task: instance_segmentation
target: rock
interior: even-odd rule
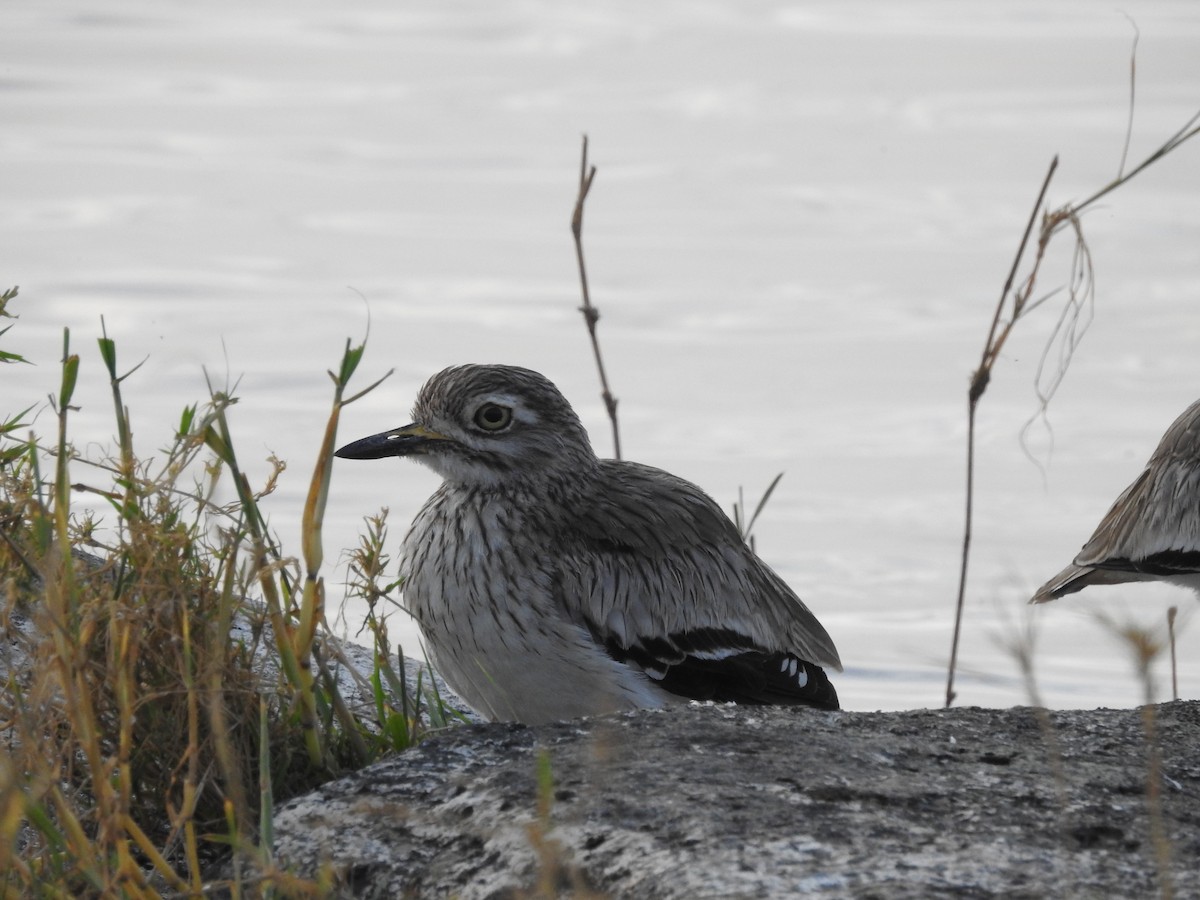
[[[1142,710],[1044,711],[1025,708],[864,713],[699,704],[535,727],[501,724],[461,727],[286,804],[275,818],[278,861],[310,876],[323,864],[335,873],[342,897],[504,897],[526,892],[647,898],[841,896],[872,898],[1165,896],[1168,881],[1176,897],[1200,897],[1200,702],[1176,702],[1149,708],[1157,739],[1147,743]],[[539,755],[547,759],[554,787],[538,792]],[[1161,816],[1147,813],[1150,783],[1161,796]],[[548,815],[538,815],[539,795],[549,805]]]

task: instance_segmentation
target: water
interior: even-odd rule
[[[492,2],[191,4],[129,0],[104,5],[21,0],[5,6],[0,84],[0,278],[23,289],[5,346],[39,363],[3,371],[5,409],[21,408],[53,391],[65,325],[85,365],[75,436],[101,447],[114,431],[95,344],[102,316],[126,367],[147,360],[125,386],[142,452],[165,444],[181,407],[204,396],[204,370],[242,395],[233,419],[241,456],[261,481],[272,450],[291,466],[266,508],[287,547],[296,547],[299,511],[330,400],[327,376],[347,339],[371,334],[360,386],[394,367],[397,374],[344,415],[345,440],[404,423],[415,390],[428,374],[457,361],[505,361],[547,372],[576,404],[602,453],[611,446],[581,317],[569,225],[584,131],[600,171],[586,211],[585,240],[605,355],[620,408],[625,455],[692,478],[728,508],[741,485],[755,499],[778,471],[787,473],[757,526],[759,550],[821,615],[848,665],[837,684],[848,709],[904,708],[941,704],[962,530],[966,386],[1021,230],[1052,154],[1062,157],[1050,202],[1081,199],[1117,173],[1128,115],[1130,23],[1108,3],[612,3]],[[980,411],[975,535],[958,686],[960,704],[1007,705],[1029,700],[1006,639],[1025,626],[1025,597],[1069,560],[1175,416],[1200,393],[1200,142],[1142,174],[1085,219],[1098,285],[1095,320],[1050,411],[1053,433],[1034,430],[1035,467],[1017,440],[1036,404],[1031,381],[1055,314],[1048,303],[1007,345]],[[1034,611],[1038,685],[1049,706],[1133,705],[1143,696],[1128,653],[1097,612],[1157,627],[1173,603],[1189,618],[1196,601],[1173,588],[1100,588]],[[1200,107],[1200,14],[1190,2],[1136,2],[1123,7],[1141,29],[1131,161],[1144,157]],[[417,465],[338,463],[325,533],[330,558],[353,544],[360,517],[390,505],[394,540],[436,481]],[[1181,694],[1200,691],[1195,628],[1181,634]],[[1065,281],[1065,254],[1055,256],[1042,279],[1047,290]],[[1157,663],[1157,697],[1169,696],[1165,665]],[[327,570],[332,598],[343,573]]]

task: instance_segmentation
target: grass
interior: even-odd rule
[[[240,465],[230,418],[236,395],[210,386],[208,399],[183,409],[167,445],[144,457],[135,446],[121,385],[138,369],[120,370],[117,342],[102,331],[99,346],[103,369],[89,372],[64,331],[60,387],[51,402],[56,432],[47,440],[28,433],[31,406],[0,423],[0,615],[5,639],[0,730],[8,752],[0,761],[0,897],[156,897],[166,892],[195,897],[219,887],[233,896],[320,896],[329,888],[328,876],[301,882],[273,865],[270,826],[275,804],[414,742],[455,718],[427,684],[406,682],[402,656],[389,645],[385,610],[397,586],[385,581],[386,510],[371,519],[351,562],[351,592],[366,600],[374,662],[365,672],[350,664],[326,622],[321,525],[340,410],[367,391],[347,396],[347,387],[365,348],[348,344],[332,378],[333,400],[305,505],[299,561],[288,555],[268,527],[260,504],[284,472],[277,459],[264,484],[252,485]],[[72,398],[81,378],[106,378],[113,398],[117,445],[95,457],[79,454],[72,439]],[[104,516],[72,508],[72,499],[84,493],[104,500]],[[16,288],[0,295],[0,316],[10,319]],[[26,360],[6,348],[0,361],[17,366]],[[222,484],[233,486],[231,503],[215,500]]]

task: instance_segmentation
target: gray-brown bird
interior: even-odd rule
[[[795,593],[751,551],[720,507],[695,485],[654,467],[597,457],[575,412],[551,381],[531,370],[503,365],[463,365],[435,374],[417,395],[412,424],[351,443],[336,453],[352,460],[412,455],[445,479],[418,514],[403,544],[400,567],[405,605],[419,624],[432,665],[472,708],[492,719],[534,723],[698,699],[838,708],[837,695],[821,666],[842,668],[831,637]]]
[[[1163,580],[1200,591],[1200,400],[1188,407],[1167,430],[1139,477],[1120,495],[1073,562],[1046,583],[1030,598],[1032,603],[1046,602],[1095,584],[1115,584],[1134,581]]]

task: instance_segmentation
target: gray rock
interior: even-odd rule
[[[1159,774],[1150,781],[1150,751],[1141,710],[1043,712],[1025,708],[865,713],[695,705],[535,727],[499,724],[461,727],[289,803],[277,813],[276,850],[281,863],[311,874],[321,864],[332,867],[345,897],[504,897],[526,892],[649,898],[718,897],[1112,897],[1163,896],[1168,882],[1177,897],[1200,897],[1200,703],[1180,702],[1148,708],[1154,718]],[[553,776],[548,815],[538,815],[538,758],[544,752]],[[1147,810],[1151,782],[1162,797],[1157,826]]]

